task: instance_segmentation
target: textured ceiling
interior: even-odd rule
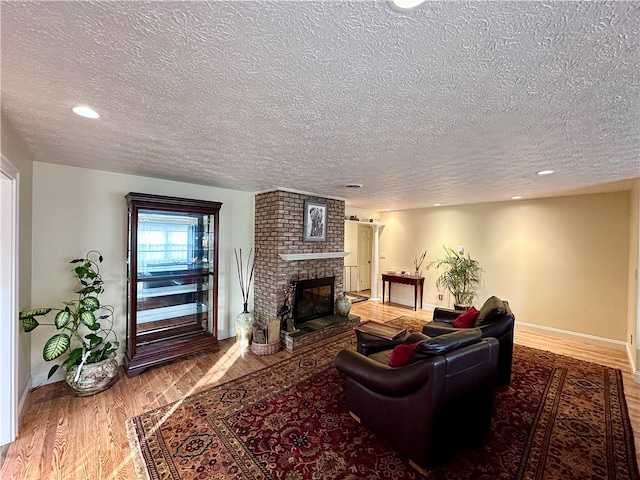
[[[639,2],[497,1],[429,1],[413,11],[397,11],[385,0],[259,1],[187,2],[1,2],[1,107],[39,161],[176,180],[249,191],[282,187],[346,198],[348,205],[377,209],[498,201],[518,195],[528,198],[567,194],[583,188],[640,177],[640,6]],[[75,104],[89,104],[102,114],[99,120],[87,120],[70,113]],[[534,172],[550,167],[557,173],[541,178]],[[345,183],[364,183],[361,189],[345,189]]]

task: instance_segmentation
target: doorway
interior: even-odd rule
[[[373,230],[370,226],[358,225],[358,231],[357,235],[358,241],[358,291],[371,290],[372,249],[373,245]]]
[[[17,241],[18,221],[18,170],[2,156],[0,166],[0,319],[3,330],[8,334],[0,336],[0,363],[3,367],[0,371],[0,391],[5,392],[0,397],[0,417],[7,420],[0,423],[0,445],[5,445],[15,440],[17,433],[17,339],[18,314],[17,309],[17,269],[18,245]]]

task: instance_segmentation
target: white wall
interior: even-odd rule
[[[366,209],[348,206],[345,206],[345,217],[349,217],[353,215],[357,216],[360,221],[367,221],[370,219],[375,219],[380,218],[380,212],[375,210]]]
[[[29,307],[31,299],[31,269],[32,203],[32,176],[33,156],[22,142],[13,126],[2,111],[1,118],[1,153],[19,170],[19,186],[18,255],[18,309],[21,310]],[[19,328],[18,341],[18,370],[17,375],[18,390],[17,394],[22,404],[28,390],[31,371],[30,352],[31,348],[29,334],[22,333]],[[18,318],[13,320],[18,322]]]
[[[382,213],[384,228],[381,235],[380,252],[386,252],[387,258],[381,260],[380,271],[395,270],[411,270],[413,259],[426,249],[428,263],[443,255],[443,244],[456,248],[461,245],[485,270],[476,302],[478,306],[492,294],[509,301],[518,321],[587,335],[622,343],[627,340],[628,298],[628,281],[630,257],[630,191],[622,192],[464,206],[432,208]],[[439,272],[431,268],[426,274],[424,299],[427,304],[451,304],[447,294],[438,302],[435,282]],[[394,285],[395,301],[412,305],[413,289]]]
[[[69,260],[83,256],[88,250],[99,250],[105,257],[100,269],[107,287],[102,299],[115,307],[115,326],[122,348],[125,342],[126,308],[127,208],[125,195],[130,192],[138,192],[222,202],[219,232],[219,284],[218,339],[233,337],[234,319],[242,310],[242,298],[237,278],[233,248],[253,248],[254,224],[254,194],[212,187],[36,162],[33,171],[33,268],[31,290],[33,307],[58,306],[61,301],[73,298],[70,293],[75,286]],[[35,383],[43,381],[52,364],[44,361],[41,356],[42,346],[51,333],[50,329],[41,327],[31,333],[31,374]]]

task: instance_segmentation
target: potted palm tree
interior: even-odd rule
[[[464,310],[470,307],[477,293],[477,287],[480,281],[480,276],[483,271],[478,261],[471,258],[469,254],[465,256],[449,247],[443,246],[445,252],[445,256],[436,260],[428,266],[438,268],[445,268],[444,272],[438,277],[436,284],[437,288],[444,287],[450,291],[454,297],[454,308]]]
[[[66,354],[66,359],[60,364],[55,365],[49,370],[48,379],[62,366],[67,370],[66,380],[77,395],[81,396],[94,394],[111,386],[116,377],[118,365],[115,359],[115,353],[119,345],[116,334],[113,329],[113,306],[100,304],[99,296],[104,290],[98,264],[104,260],[98,251],[89,251],[84,258],[75,259],[69,262],[76,265],[73,270],[80,285],[77,299],[62,302],[65,307],[61,308],[46,307],[20,311],[19,319],[25,332],[30,332],[42,325],[54,326],[57,332],[46,341],[43,350],[44,361],[52,361]],[[56,312],[52,323],[39,323],[36,317],[47,316],[52,310]]]

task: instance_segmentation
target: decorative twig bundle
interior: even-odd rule
[[[426,249],[421,255],[419,259],[414,259],[414,264],[416,272],[418,272],[419,271],[422,264],[425,259],[426,255]]]
[[[252,259],[253,248],[250,251],[247,260],[246,274],[244,270],[242,254],[242,249],[238,250],[234,248],[234,250],[240,286],[243,298],[245,312],[247,308],[249,292],[254,273],[256,260],[254,254]]]

